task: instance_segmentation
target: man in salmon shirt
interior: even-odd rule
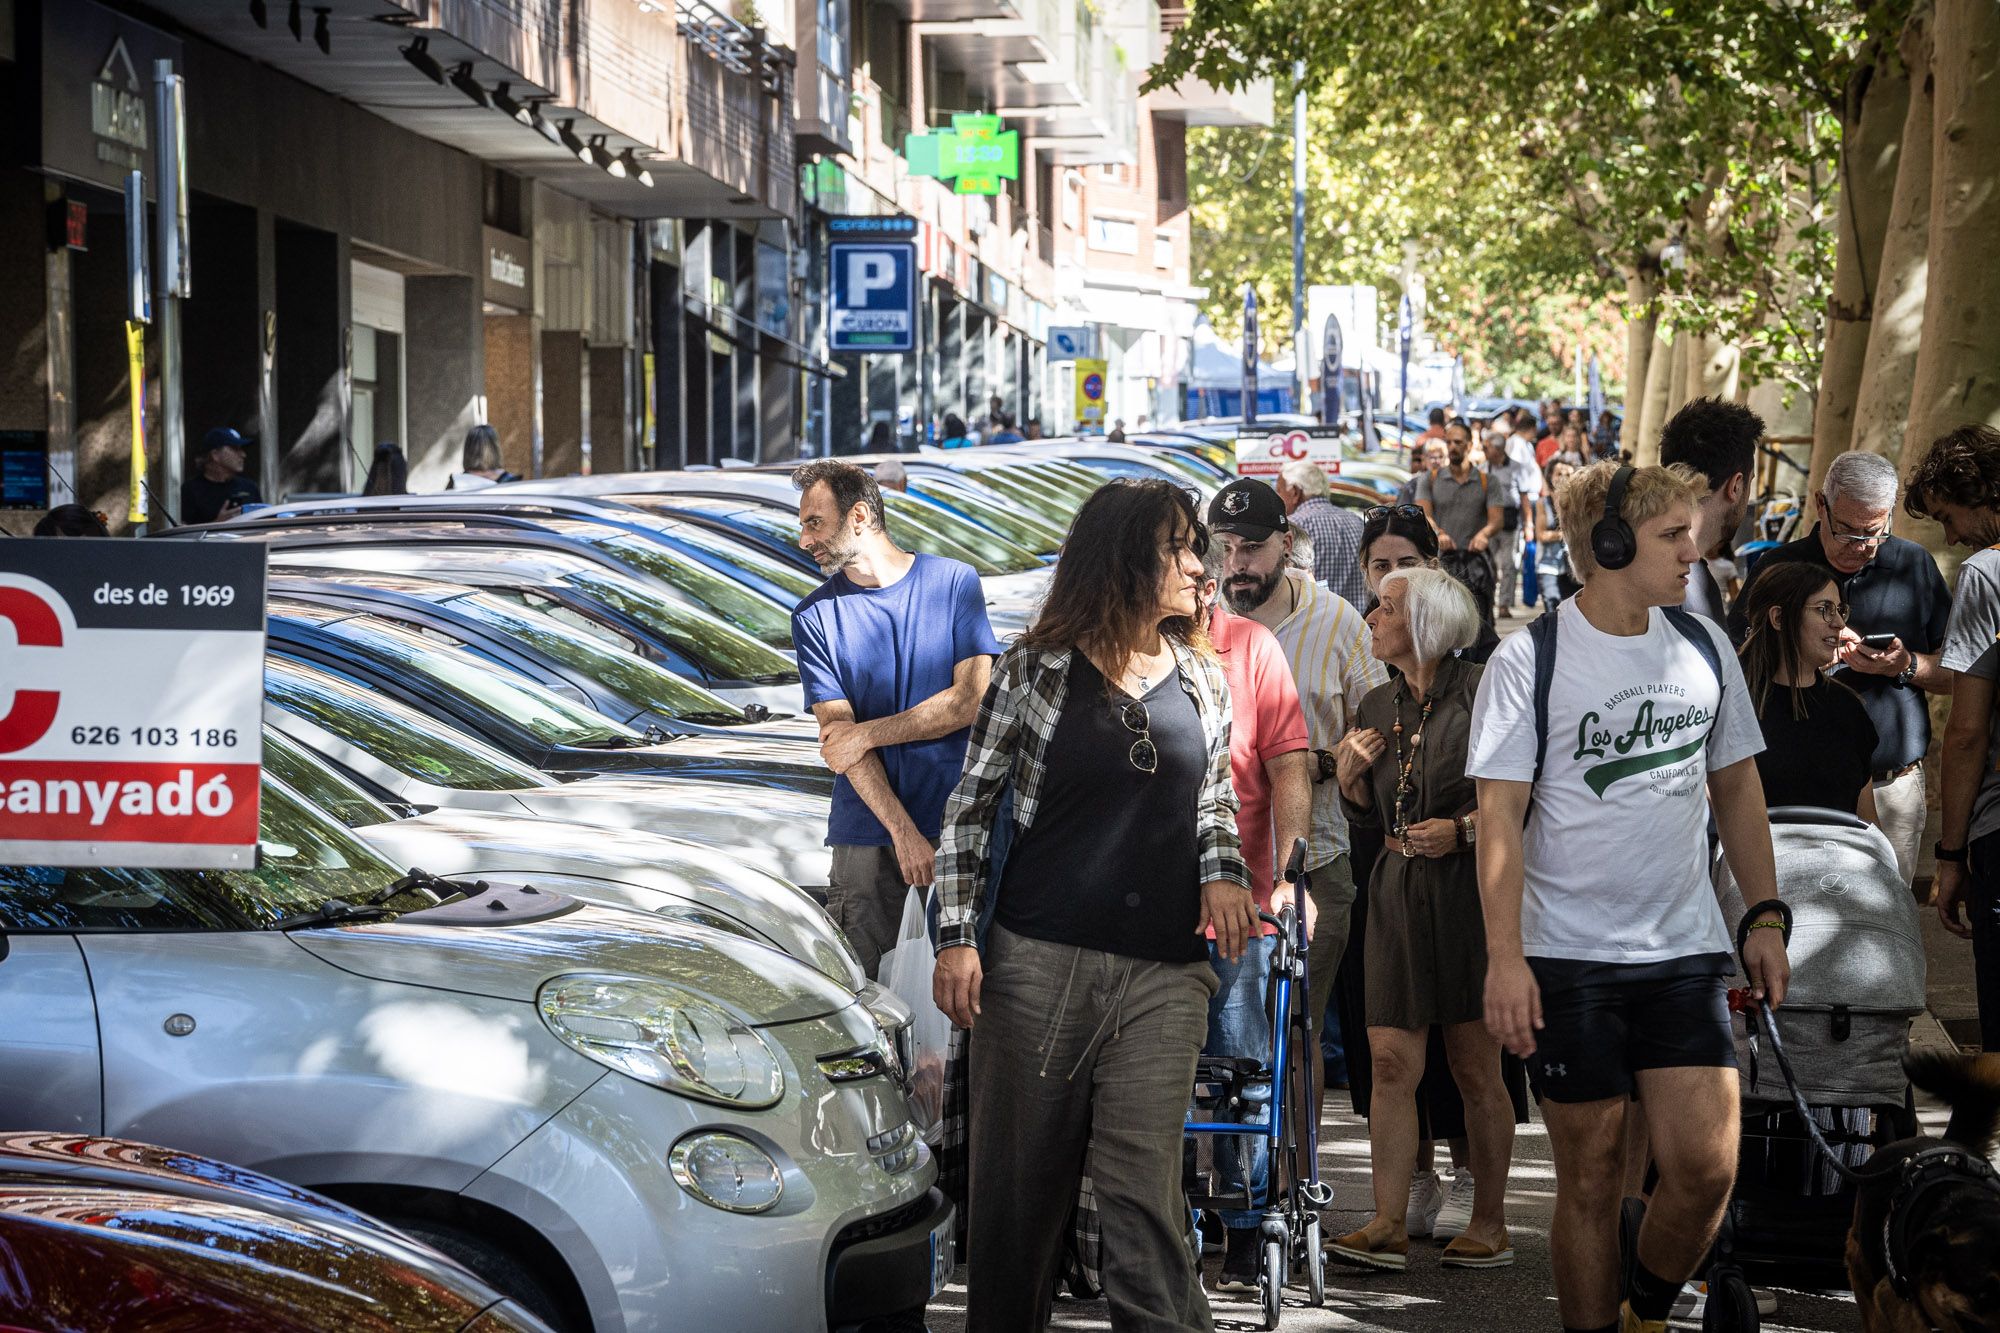
[[[1231,767],[1233,784],[1239,799],[1238,831],[1258,908],[1273,914],[1299,903],[1291,882],[1273,882],[1278,863],[1287,857],[1294,840],[1307,836],[1311,815],[1308,733],[1288,660],[1271,630],[1216,603],[1218,547],[1211,547],[1211,564],[1201,599],[1208,611],[1207,633],[1222,663],[1232,696]],[[1267,926],[1234,964],[1220,956],[1211,938],[1210,955],[1221,985],[1210,1001],[1206,1054],[1272,1060],[1271,1032],[1263,1005],[1275,939]],[[1257,1294],[1260,1210],[1223,1210],[1227,1239],[1217,1293]],[[1217,1194],[1240,1190],[1245,1184],[1238,1144],[1247,1142],[1252,1199],[1268,1201],[1270,1156],[1264,1138],[1233,1139],[1215,1153]],[[1308,896],[1303,905],[1310,928],[1315,912]]]

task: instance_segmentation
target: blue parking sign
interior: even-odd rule
[[[908,241],[835,242],[829,246],[831,281],[830,337],[833,352],[891,353],[915,351],[917,283],[916,246]]]

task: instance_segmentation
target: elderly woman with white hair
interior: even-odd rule
[[[1400,1271],[1407,1265],[1409,1184],[1418,1153],[1417,1090],[1425,1069],[1428,1028],[1442,1025],[1451,1070],[1464,1098],[1474,1194],[1470,1225],[1442,1251],[1444,1267],[1486,1268],[1510,1265],[1514,1259],[1503,1216],[1514,1127],[1513,1108],[1502,1080],[1499,1048],[1484,1026],[1485,939],[1474,852],[1478,832],[1475,785],[1466,772],[1471,715],[1482,667],[1454,654],[1474,641],[1482,624],[1470,592],[1442,571],[1419,567],[1391,571],[1380,581],[1378,606],[1367,616],[1376,657],[1397,670],[1396,678],[1363,697],[1355,725],[1335,753],[1342,806],[1353,823],[1383,827],[1386,847],[1369,884],[1370,916],[1364,971],[1373,1086],[1370,1122],[1375,1214],[1363,1228],[1329,1242],[1329,1256],[1359,1266]]]

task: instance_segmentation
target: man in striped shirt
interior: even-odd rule
[[[1310,539],[1314,578],[1352,605],[1360,607],[1367,598],[1358,552],[1363,523],[1360,514],[1336,506],[1330,501],[1330,482],[1320,465],[1309,460],[1291,460],[1282,466],[1274,488],[1287,509],[1291,526],[1301,531]]]
[[[1346,733],[1365,693],[1388,679],[1385,668],[1371,655],[1368,634],[1359,609],[1303,572],[1289,567],[1294,531],[1277,492],[1261,480],[1243,477],[1223,487],[1211,503],[1207,516],[1213,539],[1221,545],[1222,594],[1231,610],[1263,624],[1277,639],[1291,667],[1307,723],[1313,793],[1307,864],[1317,917],[1309,950],[1310,1013],[1316,1034],[1323,1021],[1338,964],[1345,949],[1355,885],[1348,858],[1349,834],[1333,772],[1332,752]]]

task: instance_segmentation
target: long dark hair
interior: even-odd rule
[[[407,461],[401,448],[395,442],[386,441],[376,444],[373,460],[361,493],[368,496],[407,494]]]
[[[1170,556],[1167,543],[1185,543],[1198,557],[1207,554],[1209,536],[1190,493],[1164,479],[1111,481],[1093,492],[1072,521],[1043,609],[1019,642],[1042,651],[1080,649],[1111,673],[1144,648],[1156,630],[1175,642],[1205,651],[1208,641],[1194,618],[1158,619],[1158,591]]]
[[[1785,562],[1761,570],[1741,596],[1748,627],[1739,655],[1745,681],[1760,716],[1764,712],[1771,689],[1781,674],[1796,681],[1803,665],[1799,650],[1800,629],[1815,595],[1831,583],[1839,597],[1839,584],[1820,566],[1805,562]],[[1801,719],[1807,716],[1802,691],[1796,684],[1790,688],[1793,718]],[[1777,625],[1772,624],[1771,610],[1778,609]]]

